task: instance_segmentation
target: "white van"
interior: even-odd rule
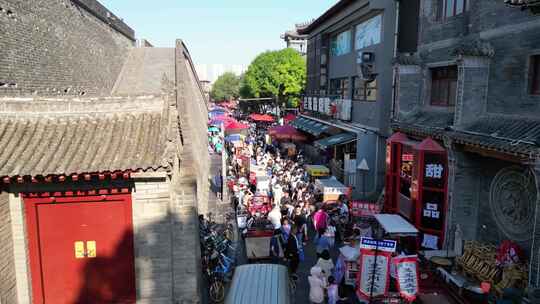
[[[250,264],[236,267],[232,283],[225,300],[225,304],[291,304],[291,293],[289,279],[288,270],[285,266],[276,264]]]

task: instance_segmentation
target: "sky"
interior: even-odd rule
[[[137,38],[144,38],[150,41],[155,47],[173,47],[176,39],[180,38],[186,43],[192,57],[196,64],[232,64],[249,65],[256,55],[264,51],[280,49],[285,46],[284,41],[280,39],[280,35],[289,29],[293,29],[295,23],[301,23],[320,16],[338,0],[151,0],[98,0],[105,6],[135,30]]]

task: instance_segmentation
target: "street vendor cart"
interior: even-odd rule
[[[411,224],[401,216],[397,214],[375,214],[374,216],[378,224],[378,230],[375,234],[382,238],[389,239],[397,240],[403,249],[404,248],[409,249],[409,251],[417,251],[418,247],[418,235],[419,231]]]
[[[350,188],[344,185],[333,177],[326,179],[317,179],[315,182],[315,188],[320,191],[323,195],[323,203],[336,201],[339,199],[340,195],[344,195],[350,198],[351,193]]]
[[[305,169],[307,173],[310,177],[317,178],[329,177],[330,175],[330,171],[328,167],[321,165],[305,165]]]
[[[258,260],[270,258],[270,243],[273,233],[273,227],[271,223],[267,218],[268,213],[271,211],[270,197],[262,195],[255,195],[250,201],[248,207],[248,215],[249,219],[245,235],[245,239],[246,253],[249,260]]]

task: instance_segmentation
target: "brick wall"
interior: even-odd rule
[[[173,273],[173,265],[178,262],[172,259],[171,254],[173,243],[172,236],[173,232],[172,219],[173,215],[170,209],[171,205],[170,184],[166,178],[143,179],[135,178],[135,188],[133,194],[133,219],[137,299],[138,303],[172,303]]]
[[[127,56],[128,50],[134,45],[132,39],[105,23],[94,14],[71,1],[53,0],[0,0],[0,27],[2,31],[2,39],[0,39],[0,95],[22,95],[37,94],[42,96],[55,95],[85,95],[106,94],[110,92]],[[82,1],[90,5],[95,1]],[[99,13],[106,16],[106,10]],[[128,30],[124,23],[124,32]]]
[[[16,303],[17,299],[16,284],[15,269],[13,251],[13,244],[9,203],[9,196],[7,192],[0,193],[0,303]]]

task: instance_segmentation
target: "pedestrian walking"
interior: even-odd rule
[[[316,266],[311,268],[310,273],[311,275],[307,278],[310,286],[309,295],[309,299],[312,304],[319,304],[324,303],[324,292],[326,288],[326,283],[322,275],[322,271],[320,267]]]
[[[296,274],[300,261],[300,252],[299,248],[300,248],[298,239],[296,237],[297,231],[298,231],[296,226],[291,227],[291,232],[285,248],[285,256],[288,261],[289,270],[291,275]]]

